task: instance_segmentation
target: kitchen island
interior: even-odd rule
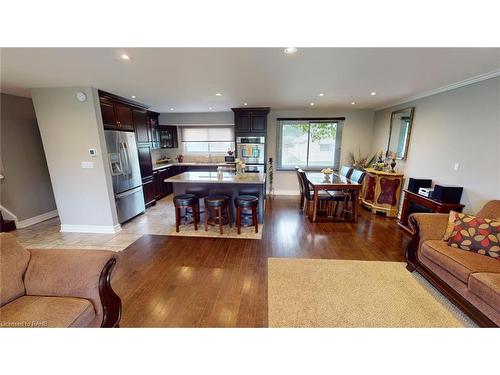
[[[217,172],[204,171],[198,172],[185,172],[175,176],[165,179],[165,182],[172,183],[174,196],[179,194],[183,194],[195,191],[202,192],[207,195],[219,194],[223,194],[228,196],[230,200],[229,204],[231,215],[231,220],[235,223],[236,212],[234,204],[234,199],[239,195],[248,194],[257,196],[259,198],[258,211],[258,222],[263,223],[265,204],[266,178],[265,173],[248,173],[238,176],[233,173],[223,173],[223,177],[220,181],[217,177]],[[204,210],[204,203],[202,197],[200,201],[201,210]]]

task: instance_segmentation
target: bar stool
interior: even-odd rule
[[[205,231],[208,231],[208,225],[219,225],[221,236],[223,233],[223,225],[228,224],[231,229],[231,220],[229,208],[229,197],[225,195],[220,194],[218,195],[210,195],[204,198],[205,208],[206,211],[205,216]],[[210,217],[211,214],[216,214],[212,221]]]
[[[236,219],[237,233],[240,234],[241,232],[241,215],[251,211],[252,220],[252,224],[255,228],[255,233],[258,233],[257,211],[258,201],[259,201],[258,197],[251,195],[240,195],[235,198],[235,204],[237,211],[236,215]]]
[[[186,189],[186,194],[191,194],[195,195],[198,199],[198,205],[197,216],[198,222],[201,222],[200,217],[200,215],[205,213],[205,210],[200,207],[199,203],[199,199],[201,199],[209,195],[209,191],[207,189],[200,187],[194,187]],[[188,210],[188,214],[190,213]]]
[[[198,220],[197,218],[198,214],[197,214],[199,203],[197,196],[192,194],[180,194],[175,196],[173,200],[175,209],[176,225],[176,232],[179,232],[179,228],[180,222],[182,218],[187,218],[187,211],[189,207],[193,214],[192,216],[195,230],[197,230],[197,224]],[[186,215],[181,216],[181,211],[182,207],[186,209]]]

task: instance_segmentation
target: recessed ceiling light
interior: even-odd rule
[[[134,95],[132,95],[131,98],[134,99],[137,97]]]
[[[322,97],[324,96],[324,93],[319,93],[319,96]]]
[[[123,60],[130,60],[130,56],[126,54],[122,54],[121,57]]]
[[[311,103],[308,105],[313,106],[316,104],[314,102],[309,102]]]
[[[214,95],[221,97],[219,96],[221,96],[223,95],[219,92]]]
[[[355,102],[351,102],[351,105],[355,105],[356,103]]]
[[[210,110],[212,110],[212,107],[207,108]]]
[[[288,47],[284,49],[284,53],[287,54],[293,54],[297,52],[297,48],[295,47]]]
[[[242,104],[245,106],[247,106],[249,104],[245,102],[245,103]]]
[[[170,107],[170,111],[174,111],[174,110],[173,106],[171,109]]]
[[[376,92],[371,92],[371,95],[374,96],[376,95]]]

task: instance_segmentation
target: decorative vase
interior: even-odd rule
[[[396,165],[396,163],[395,159],[392,159],[392,161],[390,165],[391,167],[391,172],[394,173],[395,173],[395,169],[394,169]]]

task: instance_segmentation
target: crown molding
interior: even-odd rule
[[[486,80],[500,76],[500,69],[499,69],[476,76],[454,83],[435,89],[428,91],[412,96],[401,99],[398,100],[374,109],[374,111],[378,111],[402,104],[416,100],[434,95],[469,85]]]

